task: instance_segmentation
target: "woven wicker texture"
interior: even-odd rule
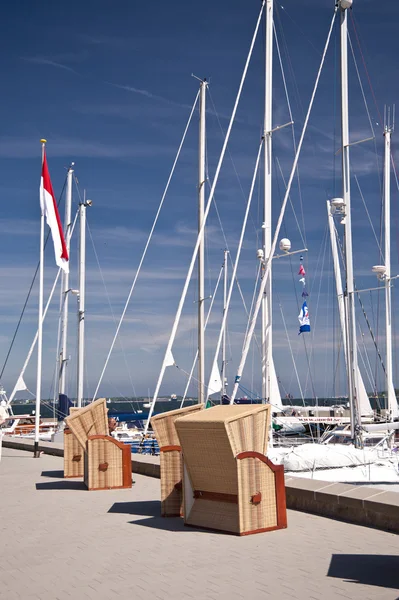
[[[84,453],[75,435],[71,431],[64,430],[64,478],[83,477],[84,471]],[[81,460],[78,460],[79,456]]]
[[[266,405],[252,407],[242,406],[218,406],[201,413],[189,415],[176,420],[175,424],[184,458],[185,472],[184,480],[185,500],[185,524],[221,530],[237,534],[246,534],[278,527],[275,473],[264,458],[267,448],[268,431],[270,424],[270,407]],[[260,457],[236,458],[241,452],[251,452],[258,453]]]
[[[195,526],[224,531],[232,533],[240,533],[239,527],[238,506],[234,504],[222,502],[205,500],[196,500],[190,513],[185,520],[185,524]]]
[[[237,468],[235,457],[241,451],[255,451],[265,454],[267,449],[267,439],[270,407],[266,405],[251,407],[240,405],[231,406],[217,406],[202,412],[180,418],[175,423],[193,489],[231,494],[238,494]]]
[[[99,489],[119,487],[123,487],[122,452],[120,448],[109,440],[108,439],[89,439],[87,443],[87,473],[85,473],[86,486],[90,489]],[[106,471],[101,471],[99,466],[106,463],[108,466]]]
[[[103,435],[108,435],[108,420],[107,416],[108,410],[106,407],[106,399],[102,398],[95,401],[83,408],[72,412],[65,420],[66,423],[76,437],[82,448],[86,451],[86,444],[88,436],[100,434]]]
[[[272,528],[277,526],[277,511],[276,490],[274,473],[269,466],[254,458],[247,458],[242,460],[237,461],[239,489],[239,522],[241,532],[263,529]],[[260,491],[262,498],[261,503],[257,504],[251,503],[251,497]]]
[[[182,461],[181,452],[177,451],[161,452],[160,457],[161,483],[161,515],[165,517],[172,516],[179,516],[182,512],[182,492],[181,487],[177,488],[174,485],[181,483],[182,477]]]
[[[182,481],[182,459],[180,451],[176,451],[161,452],[160,464],[161,476],[161,515],[166,517],[169,516],[177,516],[182,514],[182,491],[174,486]],[[198,404],[192,406],[160,414],[151,419],[151,424],[159,445],[161,449],[166,446],[178,446],[180,445],[175,426],[175,421],[179,418],[188,414],[197,413],[204,408],[204,404]]]
[[[197,404],[195,405],[163,413],[156,416],[151,419],[151,424],[157,440],[160,447],[171,445],[180,445],[174,424],[176,419],[192,413],[196,413],[204,408],[204,404]]]

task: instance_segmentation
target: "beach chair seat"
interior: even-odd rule
[[[280,465],[275,465],[266,457],[268,436],[270,424],[270,405],[260,405],[253,407],[246,405],[235,405],[231,406],[218,406],[179,418],[174,422],[182,450],[184,460],[183,475],[183,503],[185,524],[243,535],[279,529],[287,527],[284,476],[284,468]]]
[[[88,436],[86,444],[86,450],[84,460],[84,480],[85,484],[89,490],[98,490],[128,488],[132,488],[132,475],[131,452],[130,446],[119,441],[110,436],[102,435]]]
[[[81,449],[84,453],[84,482],[89,490],[99,490],[119,488],[128,488],[132,486],[131,454],[130,445],[126,445],[109,436],[108,421],[106,403],[106,399],[98,399],[82,409],[74,411],[65,420],[68,427],[74,435]]]
[[[196,412],[204,408],[204,404],[197,404],[195,405],[171,411],[157,415],[151,419],[151,425],[156,437],[160,450],[161,499],[161,516],[168,517],[181,516],[183,512],[182,477],[182,457],[180,443],[176,431],[174,423],[179,417]]]
[[[69,428],[64,428],[64,478],[74,478],[83,477],[84,473],[84,451],[75,436]]]

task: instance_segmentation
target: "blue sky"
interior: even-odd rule
[[[211,79],[207,128],[209,173],[212,178],[222,143],[221,129],[226,129],[259,9],[259,2],[236,0],[207,0],[195,5],[179,0],[154,4],[119,0],[111,6],[107,1],[61,4],[44,1],[38,4],[21,1],[5,6],[0,25],[0,64],[2,75],[0,154],[2,164],[0,230],[1,317],[0,358],[4,359],[37,262],[39,222],[40,137],[46,137],[49,166],[55,192],[61,192],[67,167],[73,160],[81,194],[85,188],[94,205],[87,216],[101,268],[100,274],[89,234],[88,238],[86,395],[93,393],[115,329],[114,316],[119,319],[198,87],[191,74]],[[310,290],[309,307],[314,332],[306,338],[306,350],[312,362],[309,376],[303,338],[298,338],[298,259],[275,264],[274,354],[282,391],[299,395],[280,311],[281,306],[306,396],[345,392],[345,381],[339,351],[339,336],[330,253],[325,241],[325,200],[340,191],[338,29],[332,40],[300,162],[300,177],[305,227],[300,233],[290,209],[282,230],[296,249],[302,247],[301,235],[306,238],[309,251],[305,261]],[[117,346],[100,392],[107,395],[142,395],[153,391],[195,241],[198,123],[196,114],[122,330],[123,351]],[[399,5],[389,0],[377,9],[372,0],[355,0],[349,29],[376,139],[352,148],[351,162],[379,238],[383,139],[381,117],[385,104],[395,103],[398,95],[398,39],[396,33]],[[216,193],[216,200],[228,245],[234,258],[262,125],[264,32],[258,38],[238,115]],[[288,0],[276,4],[275,20],[298,139],[332,14],[333,1]],[[382,262],[356,183],[353,178],[354,254],[357,287],[375,286],[370,266]],[[250,306],[257,264],[256,255],[262,222],[258,199],[262,189],[256,188],[239,275],[246,302]],[[1,383],[11,390],[36,329],[37,289],[36,285]],[[196,281],[192,281],[174,351],[176,361],[187,372],[195,352]],[[206,291],[211,295],[223,257],[224,240],[214,208],[210,214],[207,241]],[[232,384],[247,321],[239,295],[235,290],[229,322],[229,377]],[[350,72],[351,142],[372,136],[352,58]],[[50,395],[56,354],[57,300],[53,304],[44,331],[43,396]],[[286,179],[293,159],[292,132],[289,127],[273,137],[276,158]],[[277,60],[274,69],[274,126],[290,120]],[[382,350],[384,342],[383,295],[363,298]],[[392,272],[398,271],[398,193],[392,179]],[[255,345],[242,380],[246,387],[259,392],[259,357]],[[210,363],[220,322],[221,300],[218,296],[207,335],[207,359]],[[180,393],[186,384],[183,372],[169,368],[161,393]],[[71,314],[69,394],[75,396],[76,318]],[[359,320],[378,388],[384,385],[360,311]],[[275,162],[273,213],[275,222],[284,187]],[[46,255],[46,290],[50,286],[56,272],[50,248]],[[298,219],[302,223],[298,184],[293,185],[292,200]],[[35,390],[35,355],[25,377],[29,388]],[[76,288],[76,241],[72,242],[71,258],[72,285]],[[367,390],[373,384],[364,372]],[[394,288],[394,312],[399,307]],[[74,192],[74,212],[79,198]]]

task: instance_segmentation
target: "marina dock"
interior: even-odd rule
[[[182,518],[160,518],[159,480],[135,473],[133,489],[88,492],[80,480],[63,480],[63,462],[61,457],[44,454],[38,459],[32,459],[32,453],[4,447],[0,468],[3,514],[1,526],[3,546],[0,580],[0,598],[6,600],[25,598],[45,600],[130,598],[233,600],[266,598],[281,599],[328,599],[337,598],[395,600],[399,595],[399,557],[398,538],[395,534],[296,511],[288,510],[288,529],[242,538],[183,527]]]

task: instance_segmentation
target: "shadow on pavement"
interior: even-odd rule
[[[159,517],[161,509],[161,501],[140,501],[132,502],[122,502],[114,503],[108,512],[113,513],[127,514],[149,516]]]
[[[399,589],[399,556],[389,555],[365,555],[357,554],[353,555],[339,554],[333,554],[327,576],[342,579],[350,582],[395,589]]]
[[[63,481],[46,482],[40,483],[36,483],[36,490],[87,490],[85,484],[81,481],[61,480]]]
[[[62,470],[56,470],[54,471],[42,471],[41,476],[43,477],[52,478],[63,479],[64,477],[64,471]]]
[[[145,519],[139,519],[135,521],[130,521],[130,524],[143,526],[149,528],[153,528],[166,531],[182,532],[203,531],[199,529],[185,526],[183,518],[177,517],[164,517],[158,516],[154,517]],[[209,533],[209,531],[205,533]]]
[[[177,517],[161,517],[161,501],[149,500],[151,501],[123,502],[114,503],[107,513],[129,514],[139,516],[148,516],[149,518],[135,520],[128,523],[138,525],[145,527],[168,531],[182,532],[199,531],[209,533],[199,528],[185,526],[183,518]],[[219,533],[223,535],[223,532],[214,532]]]

